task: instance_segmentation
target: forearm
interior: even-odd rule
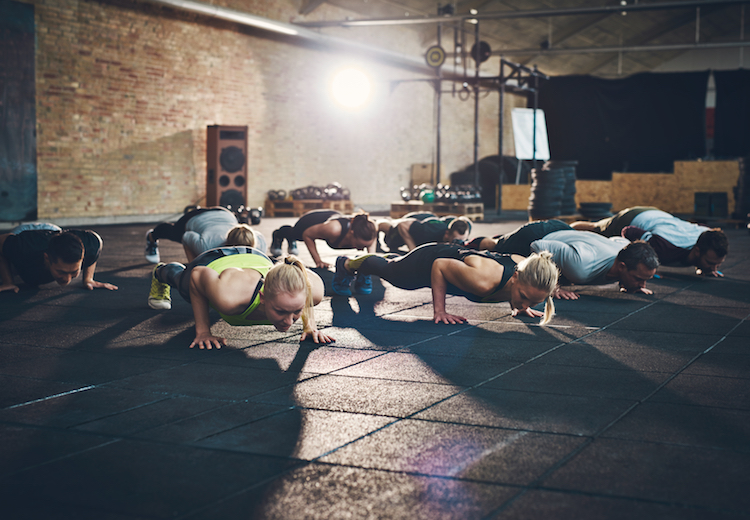
[[[305,236],[303,240],[309,251],[313,259],[313,262],[317,265],[322,262],[315,243],[315,240],[309,237]]]
[[[447,282],[442,272],[438,266],[433,265],[431,272],[431,285],[433,306],[435,314],[445,313],[447,289]]]
[[[94,281],[94,275],[96,268],[96,262],[92,264],[83,268],[82,278],[82,282],[84,285]]]
[[[408,230],[408,226],[400,224],[398,228],[399,234],[410,251],[417,247],[415,242]]]
[[[191,280],[190,289],[190,298],[194,316],[196,333],[197,336],[210,333],[209,304],[208,300]]]

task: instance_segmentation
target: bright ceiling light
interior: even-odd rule
[[[346,108],[358,108],[364,105],[369,99],[372,89],[370,80],[366,74],[360,70],[355,68],[348,68],[338,72],[334,77],[331,83],[331,93],[335,101]]]

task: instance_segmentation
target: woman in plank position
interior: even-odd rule
[[[175,262],[157,265],[153,270],[151,290],[148,300],[149,307],[156,309],[171,309],[170,287],[176,288],[184,299],[192,304],[196,327],[196,336],[189,348],[197,346],[202,349],[220,348],[226,344],[225,338],[213,336],[210,331],[209,308],[214,308],[227,323],[236,326],[245,326],[271,324],[280,332],[286,332],[301,316],[303,324],[302,342],[309,337],[316,343],[328,343],[335,340],[317,329],[313,308],[321,301],[324,293],[324,283],[318,275],[303,266],[299,259],[291,255],[275,266],[262,251],[243,246],[212,249],[200,255],[186,266]]]
[[[549,252],[534,253],[528,257],[472,250],[457,244],[439,244],[433,243],[420,246],[403,256],[395,257],[370,254],[351,259],[342,256],[337,259],[332,288],[336,294],[348,296],[352,294],[348,287],[356,273],[379,276],[397,287],[408,290],[431,287],[434,310],[434,322],[450,324],[467,322],[465,317],[447,313],[445,307],[446,294],[463,296],[471,301],[483,303],[510,302],[513,317],[520,313],[534,317],[542,317],[541,325],[548,323],[554,314],[552,295],[557,288],[558,270]],[[544,313],[530,308],[545,301]]]

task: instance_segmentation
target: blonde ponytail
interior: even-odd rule
[[[559,275],[559,271],[552,259],[552,254],[546,250],[539,253],[533,253],[517,265],[518,278],[518,282],[545,291],[548,295],[545,301],[545,308],[544,315],[540,323],[541,325],[545,325],[551,320],[554,315],[555,309],[553,298],[553,294],[557,287]]]
[[[224,244],[228,246],[238,246],[242,245],[250,247],[255,247],[256,240],[254,230],[247,224],[239,224],[230,229]]]
[[[301,318],[306,331],[313,309],[313,300],[312,287],[307,274],[307,270],[300,260],[295,255],[290,255],[285,257],[283,262],[275,265],[269,270],[265,278],[265,287],[264,292],[267,297],[272,297],[280,293],[298,294],[300,292],[304,291],[306,295],[304,307]]]

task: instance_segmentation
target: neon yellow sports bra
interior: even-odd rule
[[[208,264],[207,266],[220,274],[228,268],[252,269],[260,273],[261,278],[256,287],[251,300],[250,304],[245,311],[238,315],[226,315],[218,311],[221,317],[230,325],[237,326],[267,325],[272,323],[267,320],[251,320],[247,318],[260,304],[260,294],[263,288],[264,277],[273,265],[267,258],[256,254],[236,254],[222,257]]]

